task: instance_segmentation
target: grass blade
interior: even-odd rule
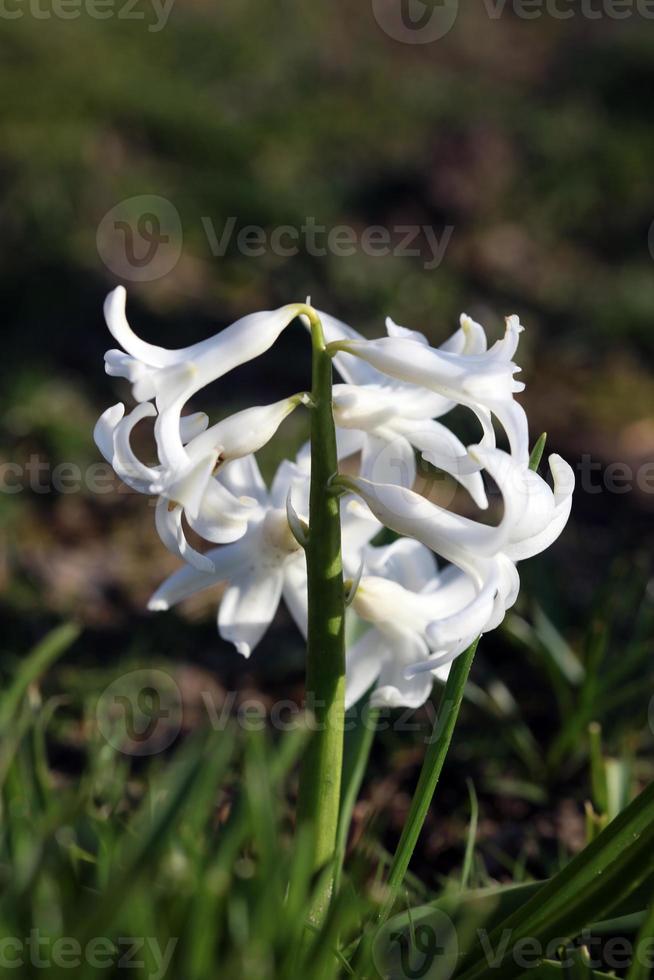
[[[538,939],[544,946],[556,937],[574,937],[587,925],[615,907],[621,899],[628,896],[654,870],[654,784],[650,784],[596,839],[571,861],[565,869],[553,878],[522,908],[498,925],[488,938],[488,946],[499,950],[502,934],[509,930],[512,942],[498,954],[497,970],[501,969],[502,980],[509,980],[520,975],[521,969],[512,956],[512,949],[522,938]],[[467,961],[460,980],[477,980],[498,973],[490,970],[482,951],[478,949]]]
[[[388,881],[389,895],[382,912],[382,919],[388,916],[399,893],[425,819],[434,795],[451,741],[458,716],[465,687],[478,644],[478,639],[453,663],[442,697],[434,732],[435,737],[428,748],[410,810],[390,869]]]

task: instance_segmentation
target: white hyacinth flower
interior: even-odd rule
[[[520,466],[509,454],[497,449],[475,447],[469,451],[475,461],[489,472],[502,491],[505,512],[498,526],[489,526],[449,512],[414,492],[401,487],[374,485],[360,478],[340,477],[339,482],[360,495],[381,523],[399,533],[413,538],[452,563],[455,571],[450,572],[452,586],[467,601],[434,605],[432,614],[422,625],[423,655],[409,665],[408,677],[446,667],[478,636],[497,627],[518,596],[520,582],[515,562],[541,552],[559,536],[569,517],[574,486],[574,471],[561,457],[554,454],[548,458],[555,485],[553,491],[539,475]],[[423,653],[426,646],[431,652],[427,658]],[[408,608],[412,608],[410,600],[404,596]],[[381,602],[386,610],[391,602]]]
[[[100,417],[94,432],[96,443],[119,477],[138,492],[159,496],[154,516],[157,530],[165,546],[173,553],[202,570],[212,571],[211,559],[191,547],[184,532],[183,515],[200,536],[213,543],[227,543],[235,541],[245,533],[249,521],[256,517],[257,500],[245,492],[239,480],[244,467],[234,468],[234,462],[250,455],[264,446],[276,432],[280,424],[298,405],[306,402],[308,396],[300,394],[269,405],[250,408],[237,413],[209,428],[207,417],[202,413],[182,418],[180,422],[180,440],[183,447],[184,465],[171,471],[163,464],[149,467],[137,458],[131,447],[130,438],[133,427],[142,419],[156,415],[156,409],[151,402],[140,403],[126,418],[121,403],[110,408]]]
[[[334,358],[335,367],[347,382],[333,387],[334,418],[338,428],[339,457],[343,458],[356,452],[361,452],[361,476],[376,482],[393,482],[411,488],[416,480],[415,450],[419,451],[424,458],[452,476],[465,487],[480,508],[487,508],[487,500],[480,473],[471,469],[464,444],[448,428],[436,419],[455,408],[455,402],[423,387],[389,378],[364,361],[347,354],[337,354]],[[482,353],[487,347],[486,336],[482,327],[464,314],[459,330],[442,345],[440,350],[468,356]],[[325,337],[329,343],[342,340],[367,341],[354,330],[327,314],[321,313]],[[409,337],[418,344],[428,348],[428,341],[423,335],[399,326],[388,317],[386,325],[389,336]]]
[[[506,432],[514,459],[526,468],[529,459],[528,426],[524,410],[513,397],[525,387],[513,377],[520,369],[513,360],[523,328],[517,316],[507,317],[505,336],[486,350],[484,329],[464,314],[461,328],[445,346],[433,349],[422,335],[387,321],[388,337],[370,340],[355,336],[351,328],[345,328],[346,336],[334,339],[332,350],[338,351],[335,360],[340,371],[341,355],[352,355],[364,361],[376,374],[359,374],[358,384],[377,383],[380,375],[393,378],[402,383],[419,387],[439,397],[442,410],[429,413],[431,418],[443,414],[455,405],[463,405],[471,409],[479,420],[483,433],[483,445],[493,447],[495,443],[492,415],[497,418]],[[442,446],[436,440],[424,450],[424,458],[443,469],[452,468],[452,445],[447,443]],[[345,372],[352,372],[352,357],[345,363]],[[463,474],[455,468],[453,475],[460,479]],[[466,348],[466,336],[471,340]]]
[[[417,707],[427,699],[435,678],[446,679],[451,663],[480,635],[497,627],[519,594],[517,562],[541,552],[559,536],[569,518],[574,472],[558,455],[548,457],[554,488],[530,469],[527,417],[514,397],[525,387],[514,379],[520,369],[513,361],[522,327],[517,316],[507,317],[505,337],[489,348],[484,328],[463,314],[459,328],[439,349],[432,348],[424,335],[386,320],[387,337],[370,341],[324,312],[320,317],[325,340],[343,382],[332,387],[339,460],[356,452],[362,456],[359,476],[339,476],[335,485],[348,493],[340,498],[342,546],[349,619],[368,630],[347,650],[347,705],[372,689],[372,704]],[[299,303],[245,317],[208,340],[174,351],[141,341],[125,319],[125,291],[121,286],[108,296],[104,310],[109,329],[123,349],[106,352],[106,372],[130,380],[137,406],[126,415],[123,404],[112,405],[100,418],[94,431],[97,444],[120,478],[136,491],[157,496],[155,523],[165,547],[188,563],[159,586],[148,608],[162,610],[220,582],[226,586],[218,610],[219,634],[248,657],[270,625],[282,596],[302,634],[306,636],[308,611],[305,547],[309,538],[310,446],[304,446],[294,462],[282,462],[268,491],[254,459],[295,406],[311,401],[306,393],[241,411],[210,427],[205,414],[181,415],[185,405],[201,388],[270,348],[285,327],[298,315],[308,323],[307,306]],[[415,451],[463,485],[480,508],[489,506],[482,473],[488,472],[502,493],[503,514],[495,526],[449,512],[411,490],[416,478]],[[481,442],[469,449],[439,420],[459,404],[472,410],[481,425]],[[153,418],[157,460],[153,466],[137,458],[130,441],[134,427],[145,418]],[[184,521],[206,541],[221,546],[202,554],[189,545]],[[369,545],[383,525],[405,537],[384,548]],[[511,452],[496,449],[493,417],[504,427]],[[434,553],[451,564],[439,571]]]
[[[253,457],[236,462],[233,467],[249,466],[241,489],[257,500],[259,507],[256,517],[249,522],[246,532],[238,541],[208,552],[214,571],[206,572],[187,566],[174,573],[159,587],[149,602],[150,610],[166,610],[186,598],[221,582],[227,584],[218,611],[218,629],[222,638],[234,644],[239,653],[248,658],[271,623],[282,596],[301,633],[307,637],[307,579],[305,554],[289,521],[288,505],[290,501],[299,521],[307,523],[309,504],[309,462],[305,453],[294,463],[285,460],[278,469],[268,492]],[[344,568],[347,574],[354,574],[361,564],[361,551],[380,530],[380,525],[365,507],[351,497],[341,503]]]
[[[452,566],[440,575],[432,552],[416,540],[401,538],[390,545],[366,550],[364,572],[358,584],[348,613],[370,627],[355,643],[348,647],[346,655],[346,707],[353,705],[370,689],[372,706],[399,706],[418,707],[429,697],[434,679],[432,674],[409,676],[407,672],[412,665],[426,661],[433,653],[426,631],[434,616],[444,615],[470,601],[475,594],[471,581]],[[445,679],[446,669],[437,675]]]
[[[247,315],[212,337],[184,348],[170,350],[145,342],[133,332],[126,318],[126,291],[121,285],[108,295],[103,308],[108,329],[124,350],[110,350],[104,355],[107,374],[128,379],[132,384],[132,392],[137,403],[155,400],[157,409],[155,433],[160,461],[169,470],[183,468],[187,461],[180,428],[181,411],[189,398],[208,384],[268,350],[297,315],[302,305],[290,304],[274,311],[265,311]]]

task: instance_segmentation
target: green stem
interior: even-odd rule
[[[389,872],[388,887],[389,893],[380,918],[385,919],[390,913],[400,890],[432,800],[451,741],[468,677],[478,644],[478,639],[453,662],[441,700],[431,743],[427,751],[409,813]]]
[[[300,310],[310,320],[313,349],[312,377],[311,473],[309,538],[306,550],[308,581],[308,639],[306,681],[307,704],[314,714],[316,730],[308,747],[301,770],[298,806],[298,826],[309,823],[313,829],[314,850],[313,863],[315,871],[332,866],[312,914],[314,921],[323,920],[333,889],[335,869],[334,864],[338,827],[343,755],[345,679],[344,598],[341,552],[340,508],[338,498],[329,491],[329,482],[338,469],[335,428],[332,411],[332,360],[326,352],[322,326],[316,313],[310,306]]]

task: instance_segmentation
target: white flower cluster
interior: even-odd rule
[[[432,348],[424,336],[387,320],[387,337],[369,341],[328,314],[320,313],[324,334],[343,382],[333,387],[333,408],[340,459],[360,453],[359,476],[340,476],[343,559],[353,640],[347,650],[347,704],[352,704],[373,687],[373,704],[417,707],[428,698],[435,677],[446,678],[450,663],[478,636],[495,628],[519,595],[517,562],[543,551],[561,534],[570,513],[575,474],[559,455],[548,457],[554,488],[530,469],[527,417],[514,396],[525,387],[513,377],[520,370],[513,361],[522,328],[517,316],[507,318],[505,337],[489,348],[484,327],[462,315],[460,327],[439,349]],[[301,530],[309,523],[310,452],[306,445],[295,460],[281,463],[269,490],[263,482],[254,454],[272,438],[284,418],[310,397],[303,392],[270,405],[246,409],[210,427],[206,414],[181,415],[187,401],[206,385],[269,349],[285,327],[306,309],[301,303],[246,316],[207,341],[173,351],[146,343],[134,334],[125,318],[125,290],[119,286],[105,302],[106,325],[123,350],[109,350],[105,357],[107,373],[130,380],[136,406],[127,416],[121,403],[106,410],[95,427],[96,444],[126,485],[157,497],[156,526],[164,545],[186,563],[159,587],[148,608],[161,611],[218,582],[225,585],[218,613],[218,633],[248,657],[272,621],[282,596],[303,635],[307,629],[307,577]],[[415,492],[416,453],[460,482],[480,510],[488,507],[484,479],[488,473],[503,494],[503,517],[496,526],[452,513]],[[466,448],[441,420],[457,405],[472,410],[482,428],[480,444]],[[149,466],[137,458],[129,440],[134,425],[145,417],[153,417],[158,463]],[[190,546],[183,520],[214,547],[202,554]],[[371,543],[384,526],[403,536],[381,548]],[[497,449],[493,417],[505,431],[510,452]],[[439,568],[435,554],[449,564]]]

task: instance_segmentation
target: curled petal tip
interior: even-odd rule
[[[103,309],[106,318],[110,316],[112,312],[124,311],[126,304],[126,290],[124,286],[118,285],[108,293],[105,299]]]
[[[170,607],[168,603],[165,599],[161,598],[154,597],[149,600],[147,605],[147,609],[152,612],[167,611]]]
[[[514,329],[519,333],[523,332],[525,328],[521,323],[519,316],[517,314],[513,314],[505,317],[506,327],[507,331]]]
[[[250,644],[244,641],[232,641],[238,653],[242,655],[244,658],[248,659],[251,655],[252,650]]]

